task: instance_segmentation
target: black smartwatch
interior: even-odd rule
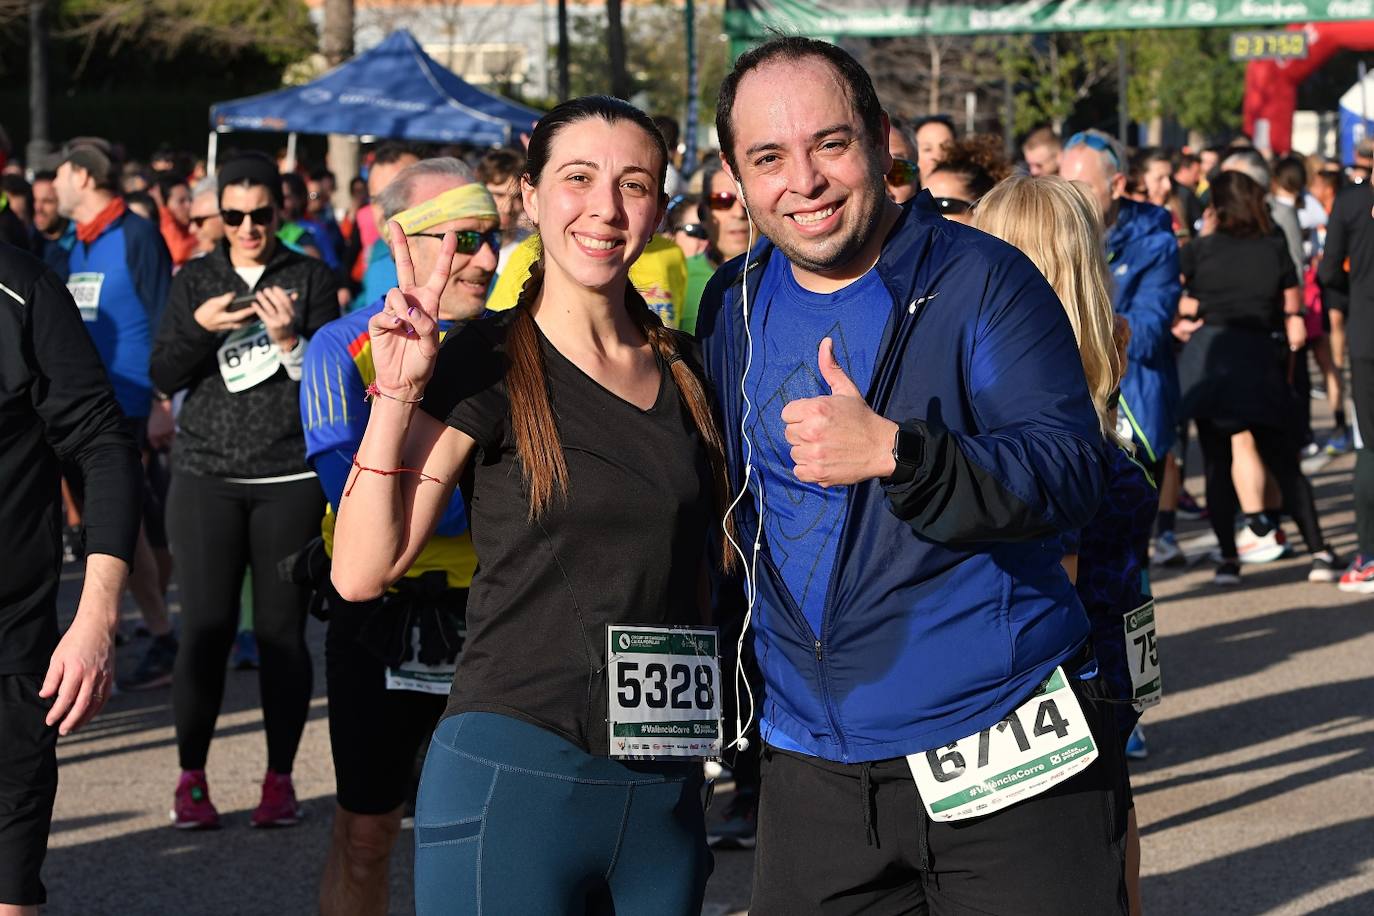
[[[900,485],[908,483],[914,479],[924,456],[924,439],[917,431],[899,426],[894,438],[892,454],[895,464],[894,472],[881,482],[886,485]]]

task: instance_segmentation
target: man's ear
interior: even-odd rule
[[[1109,183],[1112,199],[1118,199],[1124,196],[1127,182],[1126,175],[1118,171],[1111,179]]]

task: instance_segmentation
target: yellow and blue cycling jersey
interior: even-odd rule
[[[300,389],[300,403],[304,428],[307,461],[317,474],[329,502],[321,527],[326,550],[331,556],[335,519],[332,507],[337,506],[352,469],[352,460],[361,442],[369,415],[369,405],[364,398],[365,388],[375,380],[368,326],[369,319],[383,308],[384,300],[380,300],[325,325],[313,336],[307,348]],[[461,493],[456,489],[436,531],[405,575],[414,578],[435,569],[445,571],[450,588],[469,588],[477,563],[468,528],[467,516]],[[441,336],[453,327],[452,322],[441,322]]]

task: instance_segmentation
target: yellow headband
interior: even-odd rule
[[[435,197],[403,211],[394,217],[406,234],[412,234],[452,220],[471,218],[482,218],[497,219],[498,215],[493,198],[482,183],[472,182],[446,191]]]

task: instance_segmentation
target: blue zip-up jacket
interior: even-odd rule
[[[1102,488],[1102,441],[1070,325],[1054,293],[1031,262],[1004,242],[939,216],[926,192],[906,207],[875,266],[894,303],[866,400],[875,411],[918,433],[925,448],[914,480],[890,487],[872,479],[847,488],[847,506],[819,633],[814,633],[777,574],[765,537],[760,555],[754,623],[757,654],[766,682],[763,738],[833,761],[864,762],[923,752],[990,727],[1019,705],[1056,666],[1071,659],[1087,640],[1090,623],[1060,563],[1059,533],[1085,526],[1096,511]],[[743,257],[719,269],[704,293],[698,327],[704,362],[726,439],[732,493],[746,480],[740,431],[746,339],[741,297]],[[765,239],[747,257],[750,306],[769,256],[780,256]],[[734,517],[747,552],[755,537],[758,516],[752,499],[743,499]]]
[[[122,410],[132,419],[149,416],[153,386],[148,372],[153,339],[169,294],[172,272],[171,258],[157,226],[128,210],[104,229],[92,243],[77,241],[69,253],[69,283],[73,274],[87,273],[101,276],[99,299],[93,312],[85,314],[86,326],[105,365]]]
[[[1106,247],[1114,282],[1113,298],[1115,312],[1125,317],[1131,326],[1127,372],[1121,383],[1121,399],[1139,431],[1132,434],[1141,447],[1141,456],[1152,463],[1161,459],[1174,443],[1180,391],[1171,330],[1181,292],[1178,244],[1172,230],[1171,216],[1164,208],[1126,198],[1120,199],[1117,219],[1106,235]],[[1149,441],[1140,443],[1141,433]]]

